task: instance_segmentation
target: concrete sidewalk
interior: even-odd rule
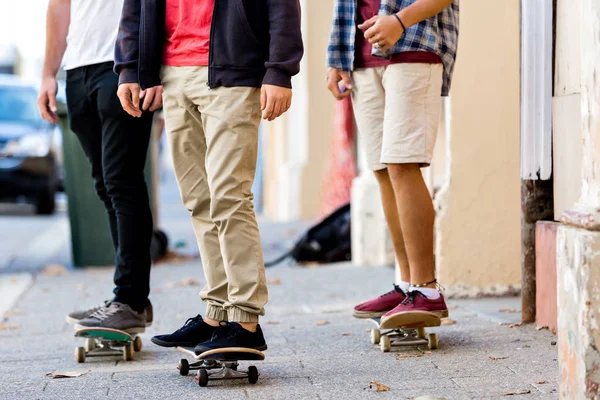
[[[500,309],[513,307],[519,299],[472,300],[451,302],[451,318],[457,323],[431,330],[440,333],[440,349],[430,353],[425,349],[407,348],[384,354],[369,343],[370,323],[351,318],[350,313],[353,304],[391,289],[392,270],[386,268],[368,269],[342,265],[313,268],[280,267],[268,270],[271,300],[262,323],[269,346],[266,361],[256,363],[261,374],[258,384],[250,385],[242,381],[211,382],[207,388],[199,388],[192,376],[180,377],[175,367],[181,355],[175,351],[154,346],[149,340],[152,335],[175,330],[188,318],[205,311],[197,295],[203,280],[199,263],[192,261],[183,264],[158,266],[153,269],[152,299],[155,309],[155,323],[143,336],[145,347],[132,363],[113,359],[91,359],[84,364],[76,364],[73,353],[75,347],[84,343],[72,337],[72,327],[63,322],[65,314],[75,308],[93,304],[109,296],[112,285],[112,268],[71,271],[57,275],[38,275],[33,285],[19,301],[0,329],[0,399],[151,399],[196,398],[207,394],[212,399],[348,399],[377,398],[408,399],[426,395],[451,399],[505,398],[512,392],[511,399],[557,398],[558,375],[554,334],[528,326],[511,328],[486,319],[487,312],[518,321],[518,314],[497,313]],[[70,371],[85,372],[83,376],[67,379],[52,379],[45,374]],[[390,387],[390,391],[377,393],[368,387],[370,382],[378,382]]]

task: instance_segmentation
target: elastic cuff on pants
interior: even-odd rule
[[[228,314],[226,310],[225,310],[221,307],[214,306],[209,304],[208,306],[207,304],[206,318],[207,318],[218,321],[227,321],[228,319]]]
[[[253,314],[236,307],[230,307],[227,311],[229,321],[233,322],[256,323],[259,321],[259,317],[257,314]]]

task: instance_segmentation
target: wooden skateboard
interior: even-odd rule
[[[208,386],[208,380],[243,379],[248,379],[249,383],[254,384],[258,381],[259,374],[256,366],[250,366],[247,371],[238,371],[239,361],[245,360],[258,361],[262,361],[265,357],[263,353],[257,350],[248,348],[224,348],[207,351],[199,355],[194,354],[194,348],[184,347],[177,347],[178,350],[194,358],[195,362],[190,364],[187,359],[181,359],[178,365],[178,370],[182,376],[186,376],[192,370],[197,370],[196,379],[200,387]]]
[[[134,359],[134,352],[142,350],[142,342],[141,337],[119,330],[107,328],[84,328],[75,331],[75,337],[81,337],[86,339],[83,347],[77,347],[75,350],[75,358],[78,363],[83,363],[87,357],[112,356],[122,356],[125,361],[130,361]]]
[[[395,316],[382,322],[380,318],[371,318],[370,320],[378,327],[370,331],[371,343],[375,345],[379,344],[382,352],[389,352],[392,346],[412,346],[427,345],[429,349],[433,350],[438,348],[439,340],[437,334],[433,333],[427,334],[425,330],[426,327],[433,327],[441,325],[441,319],[435,314],[428,312],[420,312]]]

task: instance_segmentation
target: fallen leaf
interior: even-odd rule
[[[3,315],[4,318],[9,318],[13,316],[20,315],[22,315],[22,312],[18,311],[6,311]]]
[[[555,341],[551,341],[551,345],[554,346],[558,343]]]
[[[525,390],[521,391],[509,392],[503,393],[503,396],[512,396],[519,395],[530,394],[531,392],[531,390]]]
[[[168,282],[165,286],[170,289],[177,287],[185,287],[196,286],[200,286],[200,283],[192,277],[188,277],[188,278],[181,280],[183,281],[175,282]]]
[[[408,353],[400,353],[396,355],[396,359],[399,360],[413,358],[418,358],[423,357],[424,354]]]
[[[328,321],[324,320],[320,320],[315,323],[315,326],[321,326],[328,325],[329,323]]]
[[[497,357],[489,356],[488,358],[493,361],[506,359],[509,357],[507,356]]]
[[[20,328],[20,325],[16,324],[8,324],[0,323],[0,331],[7,330],[11,330]]]
[[[50,264],[52,265],[48,265],[42,269],[40,273],[41,275],[54,276],[63,275],[67,273],[67,271],[64,265],[54,264]]]
[[[457,323],[457,321],[450,319],[446,319],[448,318],[441,320],[441,325],[453,325]]]
[[[535,384],[545,384],[548,382],[546,381],[539,381],[535,382]]]
[[[155,265],[166,264],[179,264],[187,262],[193,259],[191,255],[174,252],[169,250],[166,254],[154,263]]]
[[[513,328],[522,326],[522,323],[520,322],[518,323],[514,323],[509,325],[509,328]]]
[[[48,288],[42,288],[41,291],[43,293],[49,293],[50,291],[50,289]]]
[[[278,325],[281,323],[278,321],[268,321],[264,323],[267,325]]]
[[[280,285],[282,281],[280,278],[274,278],[269,280],[268,279],[268,284],[275,285]]]
[[[504,313],[517,313],[521,312],[521,309],[511,308],[507,308],[503,309],[500,309],[499,312]]]
[[[419,349],[424,355],[431,354],[432,354],[432,351],[424,351]]]
[[[52,379],[71,378],[75,378],[87,374],[88,371],[84,372],[75,372],[55,373],[47,373],[46,376],[48,376],[52,378]]]
[[[352,332],[345,332],[341,334],[343,335],[341,336],[348,336],[352,335]]]
[[[183,280],[182,279],[181,284],[183,286],[200,286],[200,283],[193,278],[187,278]]]
[[[390,389],[390,387],[378,382],[377,382],[374,381],[369,383],[368,389],[375,389],[376,392],[382,392],[389,391]]]
[[[537,331],[546,330],[550,329],[547,327],[549,326],[540,326],[536,328]]]

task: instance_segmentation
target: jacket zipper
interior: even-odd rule
[[[207,85],[210,89],[214,88],[213,75],[213,67],[212,69],[213,61],[214,35],[215,27],[216,15],[218,7],[217,6],[217,2],[220,0],[214,0],[214,6],[212,18],[211,23],[210,33],[209,52],[208,80]]]

